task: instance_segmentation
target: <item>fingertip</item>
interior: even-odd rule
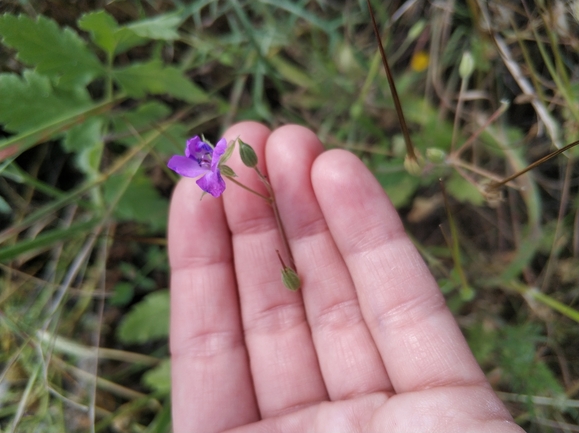
[[[248,142],[251,146],[253,142],[265,142],[265,139],[270,135],[271,131],[269,128],[261,123],[254,121],[243,121],[234,124],[227,128],[222,136],[228,140],[233,140],[239,137]]]
[[[312,168],[312,185],[318,201],[331,229],[336,231],[336,235],[340,238],[347,233],[357,233],[361,236],[374,225],[383,225],[389,233],[398,233],[403,231],[403,227],[397,212],[380,184],[360,159],[350,152],[342,149],[334,149],[321,154],[316,160]],[[348,245],[357,243],[350,239]]]
[[[279,152],[284,152],[284,156],[289,151],[299,148],[302,149],[306,148],[315,154],[320,154],[324,149],[322,144],[316,134],[310,129],[300,125],[294,124],[288,124],[280,127],[274,130],[268,139],[268,152],[272,151]]]
[[[370,171],[358,157],[349,151],[341,149],[332,149],[318,156],[312,168],[312,181],[321,188],[331,188],[337,190],[347,191],[361,189],[373,193],[385,194],[383,189],[374,176]]]
[[[312,162],[324,151],[323,146],[315,133],[308,128],[298,125],[285,125],[273,131],[268,139],[266,147],[266,156],[268,168],[274,188],[279,189],[283,187],[284,191],[293,190],[311,190],[311,182],[310,177]]]

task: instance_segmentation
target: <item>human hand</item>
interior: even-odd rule
[[[232,126],[224,135],[229,140],[239,137],[253,146],[273,188],[302,283],[302,290],[293,293],[282,286],[276,249],[283,250],[271,207],[263,200],[230,183],[222,198],[205,197],[202,201],[195,180],[183,178],[176,187],[171,204],[168,238],[171,268],[171,328],[173,429],[175,433],[198,432],[327,432],[522,432],[491,388],[475,360],[426,265],[406,235],[398,215],[375,178],[355,156],[343,150],[325,151],[313,132],[292,124],[271,132],[261,124],[246,122]],[[246,185],[263,192],[261,182],[240,163],[237,152],[228,163]]]

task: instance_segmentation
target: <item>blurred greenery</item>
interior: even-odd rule
[[[530,432],[577,432],[579,381],[579,310],[579,191],[576,147],[552,159],[497,191],[489,186],[579,137],[579,13],[575,1],[537,1],[529,11],[524,3],[474,0],[463,2],[373,2],[414,144],[425,160],[418,177],[406,172],[404,143],[364,1],[216,0],[151,0],[80,2],[57,0],[7,0],[0,3],[0,241],[0,430],[8,432],[170,432],[170,365],[167,343],[169,304],[165,234],[168,199],[176,177],[164,164],[172,153],[180,153],[187,137],[202,133],[214,142],[228,125],[243,118],[261,121],[273,127],[293,121],[313,129],[328,148],[339,147],[356,152],[375,174],[402,215],[409,232],[438,281],[479,362],[520,425]],[[458,69],[462,58],[472,55],[471,68]]]

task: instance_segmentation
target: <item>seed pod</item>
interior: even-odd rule
[[[281,271],[282,277],[282,281],[286,288],[292,291],[297,291],[301,286],[301,281],[297,273],[291,268],[286,266]]]
[[[282,281],[285,287],[292,291],[297,291],[301,286],[301,281],[296,271],[290,267],[286,266],[278,250],[276,250],[279,259],[282,266],[281,275],[282,273]]]

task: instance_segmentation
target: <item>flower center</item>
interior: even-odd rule
[[[197,160],[200,166],[204,168],[211,168],[212,154],[209,152],[202,152],[197,158]]]

